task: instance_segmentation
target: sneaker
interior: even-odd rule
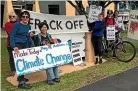
[[[57,78],[53,79],[54,82],[58,82],[59,84],[60,80],[59,78]]]
[[[30,80],[26,78],[25,79],[24,77],[24,81],[27,82]],[[18,78],[17,81],[19,81]]]
[[[47,81],[48,85],[54,85],[54,81],[50,80]]]
[[[20,85],[19,83],[18,88],[25,89],[30,89],[31,87],[25,83],[21,84]]]

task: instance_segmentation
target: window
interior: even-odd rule
[[[33,4],[26,4],[26,9],[32,11],[33,8]]]
[[[48,5],[49,10],[49,14],[54,14],[59,15],[59,5]]]
[[[13,8],[17,16],[19,17],[22,9],[24,7],[21,5],[13,5]]]

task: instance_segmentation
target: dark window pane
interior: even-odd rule
[[[33,5],[34,4],[26,4],[26,9],[32,11]]]
[[[59,15],[59,5],[48,5],[49,10],[49,14],[54,14]]]

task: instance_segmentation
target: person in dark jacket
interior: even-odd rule
[[[49,45],[54,44],[54,42],[50,34],[48,33],[47,32],[47,31],[49,28],[47,23],[43,22],[41,22],[38,26],[40,30],[41,33],[40,33],[35,36],[34,37],[34,42],[35,46],[45,46],[43,45],[51,46]],[[54,67],[46,69],[47,79],[48,84],[50,85],[54,85],[54,82],[60,82],[59,76],[58,67]]]
[[[14,52],[18,52],[16,53],[20,52],[17,50],[22,49],[23,49],[31,47],[31,42],[32,44],[31,40],[32,34],[30,33],[29,35],[29,31],[31,28],[29,24],[28,24],[30,16],[29,12],[28,11],[24,11],[22,12],[20,18],[21,16],[21,20],[20,22],[16,22],[13,26],[10,34],[10,47],[13,48]],[[30,86],[26,84],[26,80],[27,80],[29,79],[25,79],[23,74],[22,76],[18,76],[17,80],[19,81],[18,87],[20,88],[29,89],[30,87]]]
[[[95,64],[99,63],[100,65],[102,62],[102,50],[101,52],[102,48],[101,50],[102,46],[102,39],[105,29],[106,24],[105,23],[103,20],[104,19],[104,15],[102,14],[103,13],[99,14],[98,18],[99,16],[99,20],[92,23],[91,25],[92,37],[92,41],[93,45],[96,58],[96,60]]]
[[[15,66],[13,57],[12,52],[13,50],[10,46],[10,42],[9,44],[10,38],[10,33],[15,22],[16,24],[17,20],[17,17],[14,11],[13,11],[8,14],[9,20],[9,22],[5,23],[5,29],[8,36],[7,38],[7,42],[6,46],[8,51],[9,57],[9,62],[11,71],[11,75],[14,76],[15,74]]]

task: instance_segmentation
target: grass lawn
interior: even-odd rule
[[[26,91],[71,91],[75,89],[79,88],[88,84],[112,75],[117,74],[124,71],[132,68],[138,66],[138,55],[136,55],[135,59],[132,61],[128,63],[125,63],[117,61],[116,59],[108,58],[109,61],[106,62],[100,65],[94,66],[95,67],[90,67],[84,70],[74,72],[70,74],[65,74],[65,75],[61,77],[61,82],[56,84],[52,86],[47,85],[47,83],[45,82],[41,82],[33,84],[31,84],[32,87],[33,88]],[[5,39],[2,39],[1,42],[1,81],[2,91],[25,91],[23,90],[18,88],[11,85],[11,84],[6,81],[6,76],[7,78],[10,74],[10,69],[8,60],[8,56],[7,51],[5,46],[6,42]],[[135,46],[138,53],[138,43],[134,43]]]

